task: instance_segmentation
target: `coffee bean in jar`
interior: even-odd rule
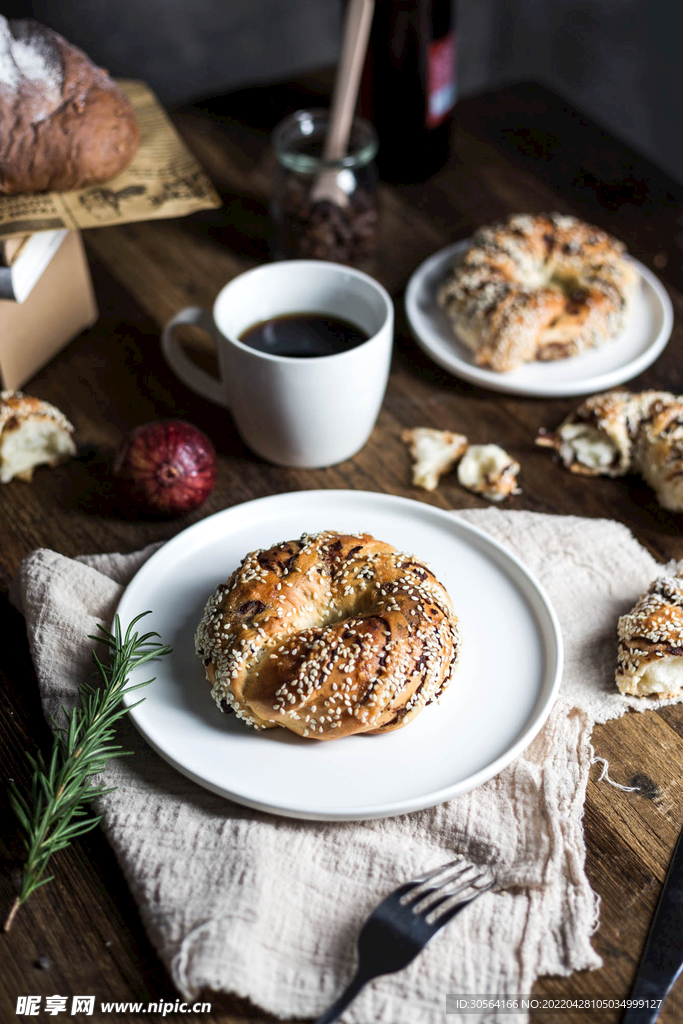
[[[299,110],[282,121],[273,132],[272,144],[278,162],[270,213],[274,223],[274,254],[276,258],[306,258],[327,260],[352,265],[364,265],[377,248],[379,223],[378,180],[374,160],[377,150],[377,136],[369,123],[357,117],[353,122],[347,155],[338,161],[323,161],[322,154],[328,127],[328,112],[324,110]],[[323,170],[336,175],[336,183],[349,201],[343,206],[327,199],[316,200],[313,195],[315,184]]]

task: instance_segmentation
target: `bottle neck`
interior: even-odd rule
[[[452,0],[376,0],[370,43],[361,88],[361,111],[376,127],[380,142],[378,161],[381,175],[389,180],[423,180],[446,161],[448,149],[449,121],[456,101],[455,38],[456,12]]]

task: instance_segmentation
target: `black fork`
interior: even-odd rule
[[[466,865],[456,859],[401,886],[382,901],[363,925],[358,940],[358,966],[355,976],[333,1005],[314,1024],[330,1024],[337,1019],[366,984],[376,977],[401,970],[411,962],[441,928],[478,896],[494,886],[494,878],[489,868]]]

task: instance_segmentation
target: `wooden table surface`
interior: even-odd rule
[[[93,230],[85,234],[101,313],[99,321],[28,383],[27,391],[55,403],[70,417],[88,454],[57,469],[37,471],[32,485],[16,482],[0,487],[2,538],[0,562],[4,626],[0,660],[2,778],[28,778],[23,752],[48,742],[21,617],[10,605],[5,592],[22,558],[39,545],[70,555],[113,550],[127,551],[170,537],[201,517],[255,497],[301,489],[332,487],[384,491],[448,508],[481,507],[485,502],[460,488],[451,474],[432,495],[411,487],[408,454],[399,437],[403,427],[425,425],[463,432],[474,442],[502,442],[521,461],[523,493],[504,507],[612,518],[624,522],[657,558],[683,557],[683,518],[659,509],[651,491],[636,478],[587,480],[567,473],[532,442],[539,426],[555,426],[577,400],[530,400],[493,394],[455,380],[430,362],[411,341],[402,309],[402,294],[411,272],[425,257],[484,223],[516,211],[574,213],[614,233],[666,283],[677,313],[673,337],[663,356],[632,385],[683,392],[683,189],[541,87],[521,84],[459,104],[450,165],[425,184],[383,188],[383,243],[376,274],[395,297],[398,319],[393,371],[380,419],[366,447],[351,461],[322,471],[297,471],[270,466],[251,455],[236,435],[228,415],[193,395],[166,367],[159,350],[159,326],[184,304],[211,304],[220,287],[239,272],[268,258],[268,130],[288,110],[320,101],[326,85],[314,79],[291,87],[253,89],[209,105],[178,111],[174,121],[220,191],[224,207],[184,219]],[[593,742],[617,782],[641,786],[638,793],[622,793],[591,778],[584,812],[589,878],[602,899],[601,922],[593,942],[605,962],[601,971],[540,980],[535,992],[554,995],[627,994],[683,816],[683,705],[631,716],[595,728]],[[10,934],[1,936],[0,1020],[13,1021],[18,994],[96,994],[98,1000],[176,1001],[177,995],[145,934],[112,852],[98,831],[53,858],[54,879],[21,908]],[[131,521],[118,515],[108,470],[112,452],[129,427],[168,415],[189,419],[209,434],[219,453],[218,485],[207,504],[191,517],[168,523]],[[1,912],[9,908],[21,847],[3,787]],[[263,1018],[246,1004],[207,994],[214,1007],[209,1015],[166,1016],[165,1020],[238,1022]],[[200,363],[212,363],[204,340],[187,336]],[[618,1014],[595,1015],[575,1019],[617,1021]]]

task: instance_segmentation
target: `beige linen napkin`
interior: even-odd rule
[[[582,812],[592,753],[590,734],[593,723],[620,715],[629,704],[613,688],[616,622],[658,572],[658,565],[623,526],[612,522],[490,509],[456,513],[504,543],[522,559],[547,589],[561,622],[567,653],[562,695],[537,739],[513,764],[479,789],[435,808],[391,819],[339,824],[299,822],[239,807],[202,789],[172,769],[151,750],[127,721],[122,728],[124,746],[136,754],[107,768],[104,781],[118,788],[100,801],[105,831],[118,857],[149,934],[182,994],[190,997],[204,988],[235,993],[282,1017],[313,1017],[322,1012],[352,975],[357,930],[380,898],[404,881],[453,857],[454,852],[493,863],[506,884],[526,887],[482,896],[437,937],[406,971],[376,981],[364,991],[343,1019],[356,1024],[435,1024],[444,1020],[446,994],[527,994],[539,974],[564,974],[601,965],[589,939],[597,924],[598,904],[585,875]],[[25,559],[13,588],[13,598],[24,614],[45,713],[71,703],[78,681],[90,675],[91,655],[87,635],[95,633],[97,621],[108,623],[126,584],[153,548],[131,555],[96,555],[73,560],[43,549]]]

